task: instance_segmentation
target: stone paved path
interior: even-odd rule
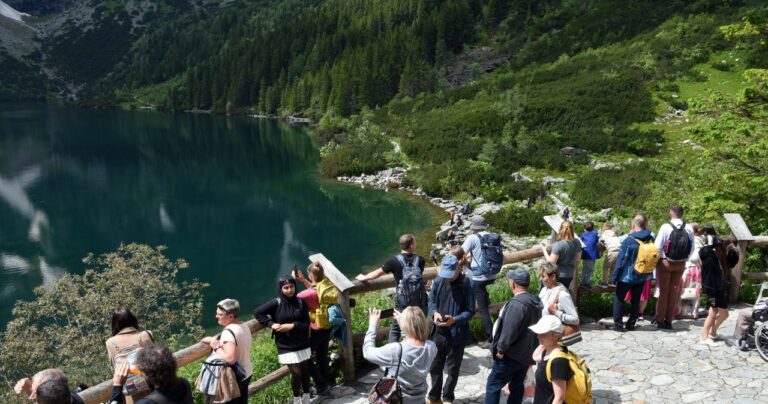
[[[768,362],[763,361],[755,351],[743,352],[722,343],[717,348],[696,344],[703,320],[677,320],[673,330],[657,330],[647,322],[641,322],[635,331],[620,333],[609,330],[603,325],[595,323],[583,325],[584,341],[574,346],[574,351],[587,360],[593,375],[593,398],[595,403],[723,403],[768,403]],[[491,361],[490,352],[474,345],[467,347],[454,403],[482,403],[486,381]],[[334,387],[333,396],[314,401],[325,404],[367,403],[365,393],[382,374],[378,371],[373,371],[351,385]],[[721,329],[721,334],[732,335],[739,308],[747,307],[742,305],[731,309],[729,318]]]

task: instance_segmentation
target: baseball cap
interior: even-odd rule
[[[440,270],[438,275],[442,278],[450,279],[454,276],[455,272],[458,268],[458,260],[456,256],[450,254],[443,257],[441,264]]]
[[[544,334],[549,332],[553,332],[561,334],[563,333],[564,327],[561,321],[556,317],[552,315],[545,315],[534,325],[528,328],[537,334]]]
[[[513,280],[517,284],[525,287],[529,286],[530,282],[530,275],[527,269],[520,267],[511,270],[506,273],[505,278]]]

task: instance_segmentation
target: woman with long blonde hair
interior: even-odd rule
[[[547,252],[546,248],[542,246],[543,253],[546,261],[557,266],[559,274],[558,273],[557,281],[569,289],[576,274],[577,264],[581,258],[582,246],[580,241],[574,236],[573,223],[565,219],[562,223],[557,234],[557,240],[552,246],[551,254]]]

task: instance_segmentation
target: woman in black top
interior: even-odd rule
[[[309,392],[310,384],[310,376],[308,368],[309,360],[311,355],[309,333],[310,318],[307,304],[296,295],[296,284],[294,279],[288,276],[284,276],[279,279],[278,286],[278,298],[267,302],[254,311],[254,317],[263,325],[272,329],[278,353],[278,360],[280,364],[287,365],[291,373],[291,380],[294,404],[309,404],[310,400]]]
[[[536,388],[535,386],[534,404],[547,404],[551,403],[558,404],[565,403],[566,383],[573,375],[567,359],[557,357],[553,359],[550,367],[551,375],[551,382],[547,377],[546,367],[550,357],[560,351],[567,352],[567,348],[563,347],[559,344],[564,328],[562,322],[556,317],[552,315],[544,315],[536,325],[528,327],[538,335],[539,345],[533,353],[533,358],[538,364],[535,375]]]

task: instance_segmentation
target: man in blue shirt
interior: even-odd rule
[[[464,251],[458,246],[453,249],[451,253],[443,258],[438,276],[433,283],[429,299],[429,311],[433,319],[435,327],[432,339],[437,348],[437,354],[430,368],[432,384],[427,396],[427,402],[454,402],[454,390],[458,380],[465,346],[469,336],[469,322],[474,314],[474,296],[471,289],[470,280],[462,274]],[[443,386],[443,372],[444,368],[448,376]]]

